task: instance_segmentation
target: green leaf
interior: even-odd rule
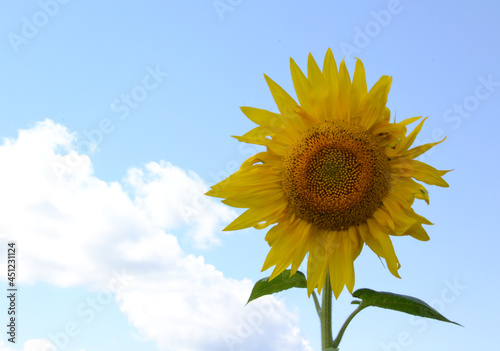
[[[410,296],[402,295],[386,292],[379,292],[369,289],[358,289],[351,295],[362,300],[361,306],[366,307],[373,306],[403,312],[417,316],[429,318],[451,323],[461,326],[461,325],[446,318],[422,300]]]
[[[305,276],[302,272],[298,271],[292,276],[290,278],[290,270],[285,270],[285,271],[273,279],[274,280],[269,281],[269,277],[264,278],[256,282],[253,288],[247,304],[253,300],[263,296],[286,290],[292,288],[306,288],[307,284]]]

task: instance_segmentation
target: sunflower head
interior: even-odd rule
[[[273,225],[265,237],[271,248],[262,270],[275,266],[271,280],[291,265],[291,274],[295,273],[307,254],[307,283],[309,295],[316,287],[320,293],[328,272],[334,293],[337,298],[346,285],[351,294],[354,286],[354,262],[365,244],[380,257],[384,258],[391,273],[398,277],[399,263],[389,236],[409,235],[419,240],[430,239],[423,227],[432,223],[412,210],[413,200],[420,199],[429,202],[428,194],[421,182],[431,185],[449,186],[441,177],[448,171],[441,171],[415,159],[438,143],[432,143],[410,148],[423,125],[424,119],[408,135],[406,126],[422,118],[417,116],[397,123],[390,123],[390,112],[386,105],[392,78],[383,75],[368,92],[363,64],[357,59],[352,81],[343,60],[338,69],[331,50],[328,50],[321,71],[311,54],[307,66],[307,77],[291,59],[291,71],[298,103],[278,85],[265,76],[280,113],[248,107],[242,107],[243,113],[259,126],[242,136],[236,137],[239,141],[266,146],[266,150],[246,160],[238,171],[214,186],[206,195],[223,198],[227,205],[248,209],[224,229],[235,230],[251,227],[261,229]]]

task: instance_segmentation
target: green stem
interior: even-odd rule
[[[322,346],[322,350],[333,347],[332,327],[331,323],[332,315],[332,291],[330,283],[329,272],[326,276],[326,281],[323,289],[322,298],[322,303],[320,311],[321,332]]]
[[[363,304],[361,303],[356,310],[355,309],[344,323],[338,334],[336,338],[333,342],[332,346],[334,349],[338,349],[338,347],[345,331],[347,327],[356,314],[366,307],[366,306],[361,305]]]
[[[318,316],[321,316],[321,306],[320,306],[318,298],[314,290],[312,293],[316,309]]]

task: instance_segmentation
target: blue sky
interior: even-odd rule
[[[396,237],[393,242],[402,265],[400,279],[395,279],[368,248],[356,261],[356,289],[364,287],[416,296],[428,302],[465,328],[383,310],[367,309],[355,318],[345,335],[340,350],[468,350],[474,348],[490,349],[495,342],[485,325],[496,325],[499,307],[491,293],[498,290],[499,242],[496,225],[500,192],[497,183],[499,152],[497,140],[500,87],[499,2],[366,1],[332,2],[223,0],[190,2],[172,1],[117,2],[44,0],[0,3],[0,158],[3,170],[0,175],[0,260],[5,273],[7,240],[18,241],[18,343],[9,343],[3,327],[0,337],[1,351],[202,350],[320,350],[319,321],[305,291],[288,291],[243,307],[253,283],[271,272],[259,272],[268,250],[264,231],[220,232],[239,212],[203,195],[207,188],[235,171],[240,163],[260,149],[236,141],[230,135],[241,135],[254,126],[238,109],[243,105],[277,111],[262,74],[266,74],[294,96],[289,67],[290,56],[304,69],[309,52],[321,63],[328,47],[339,61],[344,57],[351,74],[356,56],[364,62],[369,88],[384,74],[394,77],[387,105],[398,120],[418,115],[430,116],[417,140],[417,144],[448,138],[422,159],[437,168],[455,170],[445,176],[451,188],[429,187],[431,204],[415,204],[416,210],[436,224],[428,229],[430,242]],[[352,309],[350,293],[344,291],[334,306],[334,329],[338,329]],[[7,323],[7,300],[2,298],[0,309],[1,323]]]

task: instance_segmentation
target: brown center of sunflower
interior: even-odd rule
[[[297,143],[290,147],[283,161],[282,174],[282,184],[289,206],[297,216],[323,229],[335,231],[343,230],[365,222],[380,206],[389,189],[390,172],[388,159],[383,149],[372,134],[360,126],[343,121],[323,122],[313,127],[301,137]]]

